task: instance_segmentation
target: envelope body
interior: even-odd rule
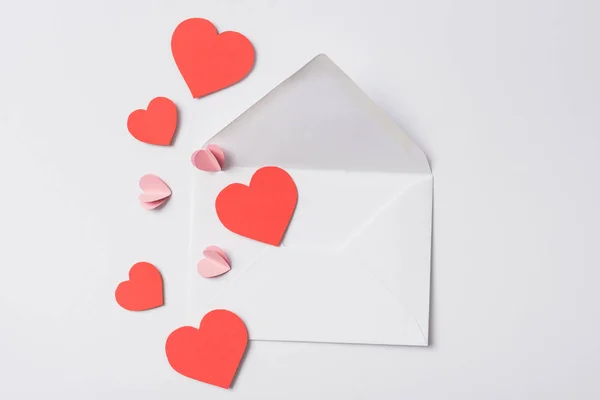
[[[245,320],[251,340],[403,345],[427,346],[428,340],[433,177],[425,155],[408,136],[326,56],[319,55],[272,91],[210,140],[225,150],[226,163],[223,171],[215,173],[194,171],[190,246],[188,315],[191,324],[197,323],[206,312],[220,308],[231,310]],[[215,210],[215,199],[221,190],[233,182],[248,185],[254,172],[265,165],[284,168],[292,177],[298,190],[297,206],[281,244],[276,247],[237,235],[221,225]],[[195,269],[204,249],[213,244],[227,252],[232,268],[228,273],[213,279],[202,278]]]

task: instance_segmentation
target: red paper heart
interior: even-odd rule
[[[155,97],[149,104],[147,110],[142,109],[133,111],[128,117],[127,126],[130,133],[137,139],[146,143],[165,146],[170,144],[174,135],[177,125],[177,109],[174,103],[170,99],[163,97]]]
[[[227,389],[229,388],[240,363],[248,342],[248,334],[244,322],[235,314],[226,310],[213,310],[206,314],[201,321],[199,329],[189,326],[180,327],[171,333],[167,339],[165,349],[169,363],[174,370],[183,375],[190,378]]]
[[[194,98],[203,96],[237,83],[249,73],[254,63],[255,55],[254,49],[250,41],[243,35],[237,32],[229,31],[218,34],[215,27],[210,21],[199,18],[193,18],[181,22],[174,31],[171,42],[173,56],[178,68]]]
[[[162,306],[164,304],[163,297],[163,283],[161,275],[157,268],[152,264],[145,262],[139,262],[132,266],[129,272],[129,280],[120,283],[115,292],[115,297],[118,304],[126,310],[135,311],[142,311]]]
[[[216,212],[222,224],[231,231],[240,235],[275,246],[279,245],[290,221],[296,205],[298,195],[296,186],[290,175],[285,171],[277,167],[262,167],[254,173],[249,186],[237,183],[232,184],[224,188],[216,198]]]

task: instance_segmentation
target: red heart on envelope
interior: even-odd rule
[[[203,96],[237,83],[249,73],[254,63],[255,55],[254,49],[250,41],[243,35],[237,32],[229,31],[218,34],[216,28],[210,21],[199,18],[192,18],[179,23],[172,36],[171,45],[173,56],[179,70],[194,98]]]
[[[129,272],[129,280],[120,283],[115,292],[115,297],[118,304],[125,309],[131,311],[142,311],[162,306],[164,304],[163,297],[163,283],[161,275],[157,268],[152,264],[145,262],[139,262],[132,266]]]
[[[133,111],[128,117],[127,126],[130,133],[137,139],[146,143],[165,146],[170,145],[177,126],[177,109],[174,103],[170,99],[163,97],[155,97],[149,104],[146,110],[141,109]]]
[[[205,315],[201,321],[199,329],[189,326],[185,326],[177,329],[170,334],[166,342],[165,350],[169,363],[174,370],[187,377],[224,388],[229,388],[240,363],[248,342],[248,334],[244,322],[235,314],[226,310],[213,310]]]
[[[216,211],[219,219],[226,228],[233,232],[246,237],[275,246],[279,245],[295,210],[298,196],[296,185],[290,175],[281,168],[271,166],[261,168],[255,172],[248,186],[238,183],[231,184],[223,189],[216,198]]]

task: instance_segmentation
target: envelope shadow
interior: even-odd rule
[[[435,322],[434,315],[435,308],[434,304],[435,296],[435,287],[433,278],[435,261],[434,243],[435,241],[434,228],[435,214],[433,204],[435,204],[435,184],[432,195],[432,230],[431,245],[430,274],[430,284],[429,307],[429,318],[428,341],[428,347],[434,347],[435,343],[434,334],[433,336]]]

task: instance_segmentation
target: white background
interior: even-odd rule
[[[600,189],[600,2],[593,0],[414,1],[394,0],[351,0],[29,1],[0,1],[0,397],[4,399],[479,399],[599,399],[600,317]],[[435,199],[432,280],[431,341],[429,348],[274,343],[252,342],[231,392],[181,377],[168,366],[163,343],[170,332],[181,325],[184,314],[191,151],[321,51],[327,54],[416,139],[429,157],[435,177]],[[244,32],[258,50],[256,68],[243,83],[202,99],[192,99],[171,57],[170,36],[177,23],[189,17],[205,17],[220,29]],[[133,139],[126,130],[127,114],[159,95],[170,97],[180,106],[180,129],[173,147],[148,146]],[[156,263],[165,278],[166,306],[147,313],[131,313],[117,307],[113,291],[133,263],[142,259]],[[137,202],[139,176],[152,172],[161,175],[173,189],[173,197],[161,212],[142,211]]]

